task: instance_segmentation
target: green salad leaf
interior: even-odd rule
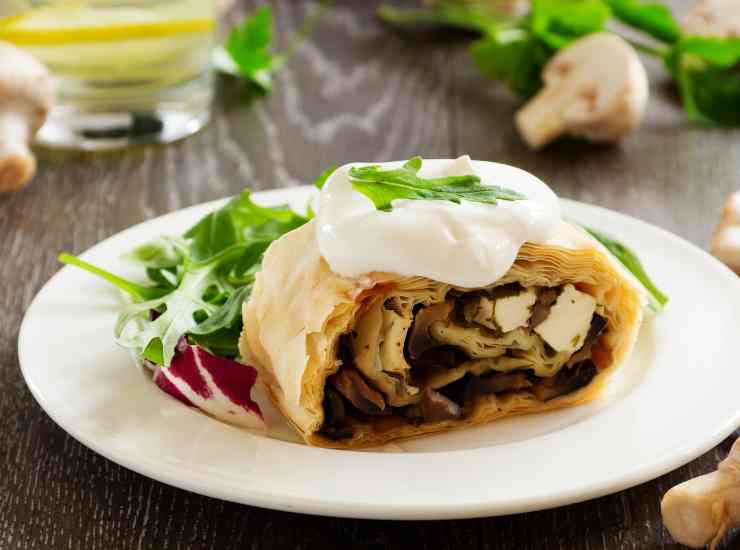
[[[678,41],[681,35],[680,27],[667,6],[658,2],[646,2],[639,0],[605,0],[615,17],[627,24],[657,39],[670,43],[674,43]]]
[[[496,204],[498,200],[521,200],[527,198],[518,192],[502,187],[482,184],[479,177],[474,175],[433,178],[422,178],[417,174],[422,165],[422,158],[417,156],[406,162],[402,167],[395,169],[383,169],[377,165],[350,168],[350,181],[354,189],[368,197],[379,210],[388,211],[392,209],[392,201],[396,199],[429,200],[443,200],[459,203],[463,200],[488,204]]]
[[[337,167],[334,163],[327,169],[323,171],[315,181],[315,188],[322,189],[326,182],[332,174],[336,171]]]
[[[218,355],[233,357],[238,356],[237,341],[242,327],[241,307],[248,298],[264,252],[271,242],[306,222],[307,218],[292,211],[286,206],[262,207],[253,202],[248,190],[205,216],[181,237],[161,237],[135,249],[125,257],[144,267],[151,285],[144,285],[127,280],[73,256],[60,254],[60,261],[86,270],[108,281],[128,294],[134,301],[122,308],[115,330],[118,343],[132,349],[140,356],[161,366],[169,366],[180,338],[186,336],[191,343],[199,345]]]
[[[626,269],[632,273],[648,292],[649,300],[648,306],[653,312],[658,313],[663,309],[668,301],[668,296],[659,290],[647,274],[641,262],[638,257],[633,251],[613,237],[604,233],[588,227],[582,226],[586,231],[606,248]]]

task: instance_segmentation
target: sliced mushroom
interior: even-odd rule
[[[331,382],[336,389],[360,411],[367,414],[380,414],[385,408],[385,402],[381,394],[369,386],[358,371],[353,368],[344,368],[330,378]]]
[[[644,68],[634,49],[622,39],[611,33],[594,33],[576,41],[555,55],[544,68],[542,76],[544,88],[516,114],[516,121],[519,131],[530,147],[537,149],[563,135],[579,136],[595,141],[617,141],[639,126],[644,113],[648,97],[648,79]]]
[[[341,424],[345,417],[345,408],[341,397],[334,389],[327,387],[325,391],[325,398],[324,405],[325,415],[324,426],[336,426]]]
[[[36,161],[29,148],[29,144],[35,134],[45,121],[53,100],[52,82],[47,69],[30,54],[9,44],[0,42],[0,192],[16,191],[32,178],[36,169]]]
[[[714,232],[711,242],[710,249],[712,254],[740,275],[740,191],[738,191],[729,196],[724,206],[719,223]]]
[[[533,385],[531,390],[537,398],[542,401],[547,401],[557,397],[571,393],[585,386],[591,382],[597,372],[595,364],[590,360],[586,360],[570,368],[563,368],[554,377],[542,379]]]
[[[509,391],[514,391],[531,387],[532,383],[528,379],[525,373],[521,372],[513,372],[511,373],[497,373],[491,376],[479,377],[474,377],[470,384],[474,385],[473,390],[477,395],[484,395],[494,393],[501,393]]]
[[[680,25],[685,35],[694,35],[727,38],[733,38],[740,37],[740,3],[736,0],[702,0],[693,6],[687,13]]]
[[[447,301],[422,308],[415,316],[413,324],[410,328],[406,343],[406,352],[411,360],[418,359],[425,351],[442,344],[433,338],[430,332],[430,327],[434,322],[448,318],[454,306],[452,299]]]
[[[581,362],[591,357],[591,349],[605,329],[608,321],[603,317],[594,313],[589,330],[580,349],[573,354],[566,365],[567,367],[571,367],[576,364]]]
[[[557,299],[558,293],[554,288],[545,288],[540,292],[533,308],[532,316],[530,318],[530,325],[533,329],[546,320],[549,315],[550,309]]]
[[[429,422],[459,418],[462,412],[459,405],[447,397],[436,391],[428,388],[423,394],[420,404],[421,412],[425,421]]]

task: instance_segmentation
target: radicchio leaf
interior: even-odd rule
[[[154,380],[158,387],[173,397],[188,405],[196,407],[214,417],[229,423],[251,428],[264,428],[263,414],[258,404],[252,398],[252,391],[258,376],[255,368],[230,359],[216,356],[197,346],[190,345],[185,338],[181,338],[177,345],[176,351],[169,368],[156,367]]]

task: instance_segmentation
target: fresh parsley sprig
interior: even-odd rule
[[[398,199],[427,200],[443,200],[458,203],[465,201],[496,205],[499,200],[513,201],[526,199],[525,196],[513,190],[498,186],[482,184],[480,178],[474,175],[433,178],[423,178],[417,175],[423,162],[421,157],[417,156],[406,162],[402,167],[394,169],[383,169],[377,165],[358,167],[352,167],[349,173],[350,181],[354,189],[368,197],[378,210],[387,211],[392,210],[392,201]]]
[[[241,77],[255,85],[264,92],[271,92],[273,75],[286,63],[288,59],[310,35],[326,9],[332,5],[331,1],[325,0],[303,22],[283,52],[273,53],[273,15],[269,6],[261,6],[252,15],[248,15],[238,24],[232,28],[223,47],[219,47],[214,50],[213,61],[216,68],[223,72]]]

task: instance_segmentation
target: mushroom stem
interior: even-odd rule
[[[565,132],[567,125],[562,114],[565,107],[564,100],[568,98],[562,95],[561,89],[545,87],[516,114],[516,123],[523,138],[531,148],[538,149],[555,139]]]
[[[714,550],[719,542],[728,530],[740,524],[740,438],[734,444],[727,458],[720,463],[716,471],[684,482],[670,489],[665,495],[661,503],[661,510],[664,523],[673,538],[678,542],[697,549],[710,543],[710,550]]]
[[[21,187],[33,177],[36,169],[36,161],[29,148],[30,130],[27,117],[21,111],[9,110],[0,110],[0,193],[13,191]]]

